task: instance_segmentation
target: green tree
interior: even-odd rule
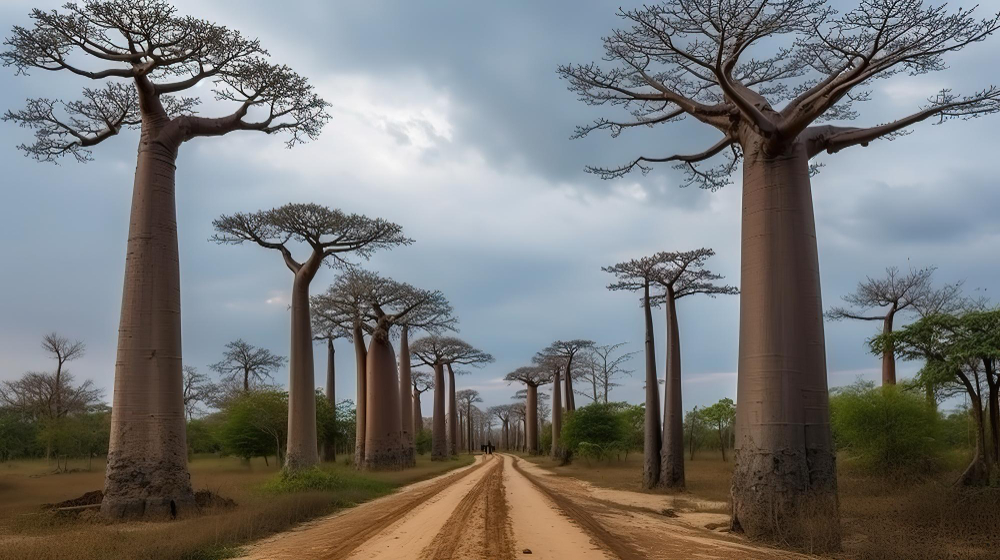
[[[420,455],[424,455],[431,450],[432,434],[430,430],[426,429],[421,429],[417,434],[415,441],[416,452]]]
[[[187,424],[187,441],[189,452],[193,454],[208,453],[217,453],[223,450],[223,444],[221,438],[221,434],[224,424],[225,418],[220,414],[214,414],[204,418],[189,420]]]
[[[710,426],[716,432],[720,446],[723,461],[727,461],[725,451],[731,437],[731,431],[735,420],[736,408],[733,400],[729,398],[724,398],[716,403],[704,409],[699,413],[700,419]]]
[[[0,462],[4,462],[21,457],[33,455],[40,452],[37,446],[38,436],[37,432],[38,426],[26,415],[11,409],[0,409]]]
[[[271,452],[275,453],[280,465],[287,436],[288,393],[270,390],[246,392],[233,399],[228,405],[225,411],[226,420],[221,431],[222,444],[225,450],[244,459],[259,456],[266,458]]]
[[[872,382],[859,382],[851,386],[835,390],[830,399],[832,428],[836,444],[868,472],[887,476],[904,471],[915,473],[931,471],[936,467],[942,445],[941,426],[937,412],[920,396],[893,385],[874,386]]]

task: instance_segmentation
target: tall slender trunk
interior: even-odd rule
[[[471,402],[466,411],[467,432],[468,448],[468,452],[472,455],[474,447],[473,440],[473,427],[471,409]]]
[[[565,376],[566,410],[571,411],[575,410],[575,396],[573,391],[571,370],[571,366],[573,357],[571,355],[567,360],[565,371]]]
[[[506,451],[510,449],[510,429],[509,420],[504,420],[503,425],[503,450]]]
[[[432,460],[444,460],[449,457],[447,443],[447,431],[445,419],[445,397],[446,389],[444,379],[444,368],[443,364],[437,363],[433,366],[434,372],[433,407],[432,434]]]
[[[368,404],[366,418],[364,467],[368,469],[400,469],[410,464],[403,456],[401,407],[398,390],[399,384],[397,373],[396,357],[386,332],[377,331],[371,338],[367,356],[367,373],[366,400]]]
[[[531,455],[535,455],[540,454],[538,438],[538,389],[537,385],[527,384],[526,414],[526,435],[528,451]]]
[[[154,141],[154,131],[166,122],[144,114],[133,189],[116,362],[111,428],[102,513],[106,517],[168,517],[196,509],[188,471],[182,375],[180,286],[175,199],[175,161],[179,145]]]
[[[363,464],[365,453],[366,420],[367,412],[367,351],[365,345],[363,333],[360,324],[355,324],[353,328],[353,340],[356,357],[356,383],[357,387],[356,406],[356,430],[354,463],[359,469]]]
[[[311,323],[309,301],[309,285],[318,268],[321,255],[315,254],[295,273],[291,302],[291,343],[289,365],[289,397],[288,430],[284,469],[293,472],[303,470],[311,467],[319,463],[316,420],[315,374],[314,370]]]
[[[656,374],[653,326],[650,302],[649,281],[644,284],[643,304],[645,323],[645,354],[646,376],[644,428],[644,455],[643,488],[653,488],[659,483],[661,460],[660,456],[661,446],[660,407],[658,381]]]
[[[59,419],[62,415],[62,395],[63,391],[62,380],[62,368],[64,362],[62,358],[57,356],[57,368],[55,376],[55,418]]]
[[[970,464],[957,481],[958,484],[969,486],[981,486],[989,483],[992,467],[986,445],[985,424],[983,416],[983,405],[977,377],[975,385],[964,374],[959,371],[958,376],[965,386],[970,399],[975,425],[975,454]]]
[[[402,425],[401,439],[403,448],[403,455],[402,460],[404,466],[416,466],[415,443],[416,426],[414,420],[412,401],[407,397],[412,386],[412,378],[408,337],[408,326],[404,325],[401,330],[399,362],[399,391]]]
[[[423,422],[421,400],[421,396],[422,392],[418,392],[414,389],[413,394],[413,413],[414,437],[423,430]]]
[[[337,420],[336,396],[335,391],[335,350],[333,338],[327,338],[327,374],[325,396],[334,416],[334,426],[336,426]],[[327,442],[323,445],[324,452],[324,461],[334,462],[336,459],[336,439],[335,434],[327,437]]]
[[[560,383],[560,368],[554,368],[554,373],[552,397],[552,435],[551,454],[553,458],[557,458],[561,457],[560,440],[562,421],[561,384]]]
[[[599,402],[598,385],[597,377],[595,375],[592,379],[592,383],[593,401],[595,403]]]
[[[695,440],[695,429],[697,421],[697,406],[693,410],[689,432],[689,437],[690,459],[693,461],[695,454],[696,449]]]
[[[723,430],[721,424],[718,427],[718,431],[720,443],[720,448],[723,462],[727,462],[725,450],[726,444],[724,435]]]
[[[809,540],[818,550],[840,546],[835,454],[831,435],[819,267],[806,146],[798,141],[783,154],[771,157],[755,146],[745,150],[743,197],[740,318],[735,464],[732,482],[732,528],[751,537],[801,544]],[[827,527],[826,534],[809,533],[817,527]]]
[[[449,362],[447,366],[449,382],[448,389],[448,452],[453,456],[458,455],[458,448],[457,437],[458,433],[457,424],[457,401],[456,394],[455,375],[451,364]]]
[[[661,452],[661,468],[659,485],[669,488],[685,488],[683,432],[683,418],[680,345],[675,296],[673,286],[667,286],[665,306],[666,312],[666,361],[663,428]]]
[[[896,385],[896,374],[894,348],[890,339],[883,352],[882,361],[882,386]],[[883,334],[888,335],[892,333],[895,308],[892,308],[887,314],[884,319],[883,330]]]

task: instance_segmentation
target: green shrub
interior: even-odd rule
[[[580,444],[585,442],[606,449],[611,447],[627,437],[623,419],[619,413],[621,407],[614,403],[593,403],[567,413],[564,418],[560,442],[563,448],[573,453],[577,452]]]
[[[313,468],[294,473],[284,470],[273,480],[263,485],[263,489],[268,492],[283,493],[316,491],[337,492],[348,490],[364,490],[378,495],[389,493],[393,488],[391,484],[366,477],[358,473],[329,470],[321,467]]]
[[[929,473],[939,468],[943,445],[941,423],[937,413],[921,396],[906,392],[894,386],[876,387],[860,383],[834,392],[830,399],[831,415],[834,438],[838,448],[845,450],[850,458],[863,469],[873,474],[893,475],[901,472],[916,473]]]
[[[415,443],[416,452],[420,455],[425,455],[426,453],[430,452],[432,443],[432,432],[426,429],[422,429],[416,434]]]

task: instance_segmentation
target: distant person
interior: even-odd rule
[[[493,454],[494,447],[491,442],[487,441],[489,442],[486,445],[487,453],[491,455]]]

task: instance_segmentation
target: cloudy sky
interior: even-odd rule
[[[497,362],[460,379],[460,386],[480,389],[488,405],[507,402],[514,391],[501,378],[554,339],[587,338],[603,343],[628,342],[630,350],[641,350],[642,316],[634,295],[608,292],[602,266],[661,250],[716,249],[710,268],[739,283],[740,180],[717,192],[679,188],[682,177],[669,167],[608,182],[582,172],[586,164],[617,164],[637,155],[698,151],[714,142],[713,132],[687,121],[612,137],[597,133],[584,140],[569,140],[574,127],[610,113],[580,104],[555,73],[557,64],[600,59],[602,36],[618,25],[614,6],[590,2],[356,2],[286,1],[276,13],[270,1],[178,0],[180,12],[213,20],[260,38],[273,57],[308,77],[331,106],[332,120],[316,142],[287,151],[281,138],[249,133],[194,140],[182,147],[177,174],[185,363],[207,371],[227,342],[239,337],[287,356],[291,276],[275,252],[251,246],[218,246],[209,242],[212,219],[224,213],[268,208],[290,202],[314,202],[399,222],[416,244],[377,255],[368,265],[386,275],[447,294],[460,317],[461,337],[496,356]],[[40,347],[41,335],[52,330],[87,342],[87,356],[71,365],[74,374],[106,388],[110,402],[137,134],[125,133],[97,147],[93,163],[37,164],[14,149],[31,135],[10,123],[0,124],[0,380],[53,366]],[[824,302],[832,306],[863,277],[882,273],[886,266],[938,266],[937,282],[965,281],[967,288],[989,296],[1000,291],[1000,190],[996,183],[996,117],[916,126],[912,135],[818,158],[825,166],[813,182]],[[738,297],[691,297],[679,304],[686,409],[735,395],[738,340]],[[950,56],[947,72],[878,81],[858,123],[874,124],[911,113],[942,87],[965,93],[1000,81],[1000,37]],[[864,350],[875,324],[845,322],[826,325],[831,387],[879,376],[879,361]],[[9,67],[0,73],[0,109],[18,109],[29,96],[76,98],[86,79],[51,74],[16,77]],[[55,8],[62,0],[2,0],[0,28],[26,24],[31,7]],[[353,356],[349,343],[338,341],[338,395],[354,395]],[[616,399],[640,402],[643,381],[638,373],[612,393]],[[331,282],[336,272],[326,269],[313,284],[317,293]],[[983,15],[1000,10],[1000,0],[980,2]],[[913,374],[916,364],[899,364],[902,376]],[[317,371],[323,372],[324,353],[317,347]]]

